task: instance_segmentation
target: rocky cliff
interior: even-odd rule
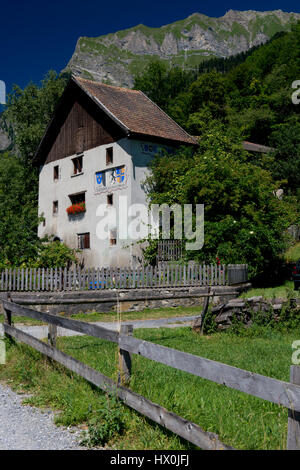
[[[266,12],[248,11],[236,11],[230,10],[221,18],[212,18],[196,13],[183,20],[157,28],[152,28],[142,25],[95,38],[82,37],[78,39],[75,51],[66,68],[77,75],[117,85],[129,87],[133,86],[133,76],[140,71],[155,57],[165,62],[169,65],[178,65],[192,68],[210,57],[227,57],[247,50],[252,47],[266,42],[277,32],[290,30],[292,24],[300,20],[300,14],[283,12],[279,10]]]

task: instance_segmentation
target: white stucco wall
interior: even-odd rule
[[[141,255],[140,246],[131,240],[117,240],[117,244],[111,246],[109,240],[99,240],[96,232],[97,224],[101,223],[101,217],[96,215],[97,209],[100,204],[107,204],[107,194],[113,194],[113,206],[117,211],[118,219],[118,201],[120,196],[127,196],[128,208],[132,203],[147,204],[143,183],[149,171],[147,165],[155,153],[164,146],[127,139],[123,139],[112,144],[99,146],[84,152],[83,157],[83,172],[78,175],[73,175],[73,164],[72,160],[76,154],[47,164],[40,168],[39,185],[39,215],[45,215],[45,226],[41,222],[38,232],[39,237],[46,235],[58,237],[71,248],[77,248],[78,244],[77,234],[90,232],[90,249],[85,249],[78,255],[86,267],[118,266],[122,267],[138,265]],[[126,174],[126,181],[111,188],[96,189],[95,176],[96,172],[108,170],[125,164]],[[71,205],[69,195],[79,193],[85,191],[86,212],[75,216],[69,216],[65,210]],[[107,147],[113,147],[113,163],[106,166],[106,151]],[[59,165],[59,179],[54,182],[53,167]],[[53,215],[53,201],[58,201],[58,213]]]

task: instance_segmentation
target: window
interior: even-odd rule
[[[58,201],[53,201],[53,215],[56,215],[58,212]]]
[[[112,230],[111,232],[110,230],[110,244],[111,246],[116,245],[117,241],[117,234],[116,230]]]
[[[82,233],[84,234],[79,234],[77,235],[78,239],[78,248],[81,249],[89,249],[90,247],[90,233]]]
[[[107,194],[107,205],[113,205],[113,194],[109,194],[108,196]]]
[[[59,178],[59,166],[57,165],[58,166],[54,166],[53,171],[54,169],[53,176],[54,181],[57,181]]]
[[[72,158],[73,166],[73,175],[79,174],[82,173],[83,167],[83,157],[81,156],[79,156],[73,159]]]
[[[113,162],[113,147],[110,147],[106,149],[106,165],[112,164]]]
[[[85,192],[81,192],[83,193],[78,193],[70,195],[69,196],[71,203],[72,204],[76,204],[85,203]]]

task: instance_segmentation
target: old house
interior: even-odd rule
[[[187,133],[140,91],[121,88],[79,78],[72,77],[67,85],[55,112],[36,153],[35,160],[40,167],[39,184],[39,214],[44,216],[44,220],[39,227],[38,233],[41,238],[46,234],[62,241],[72,248],[81,248],[81,262],[86,266],[133,266],[139,263],[141,253],[139,244],[131,242],[130,237],[125,240],[119,236],[119,226],[110,219],[106,225],[107,239],[102,239],[98,234],[105,229],[101,227],[100,206],[107,208],[107,213],[115,211],[117,219],[125,215],[118,211],[120,198],[126,196],[128,207],[136,203],[147,204],[145,190],[143,184],[148,171],[147,165],[153,156],[163,151],[171,152],[181,144],[196,145],[197,141]]]

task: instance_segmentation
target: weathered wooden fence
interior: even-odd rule
[[[159,240],[158,242],[157,257],[157,262],[164,261],[177,261],[182,258],[182,240]]]
[[[96,289],[124,289],[197,286],[221,286],[226,284],[226,265],[191,265],[187,266],[179,265],[168,265],[166,266],[149,266],[141,268],[132,269],[128,268],[94,268],[80,269],[79,267],[70,269],[55,268],[47,269],[6,269],[0,273],[0,291],[62,291]]]
[[[231,285],[243,283],[248,281],[248,265],[244,264],[230,264],[228,265],[227,266],[227,281],[228,285]]]
[[[2,298],[5,314],[4,331],[6,336],[15,338],[62,364],[66,367],[105,391],[113,391],[125,404],[201,448],[211,450],[220,449],[227,450],[232,448],[222,443],[216,434],[204,431],[196,424],[186,420],[126,388],[122,385],[128,385],[131,373],[131,353],[136,354],[171,367],[263,399],[288,408],[288,432],[287,449],[292,450],[300,449],[300,366],[291,366],[290,383],[244,370],[215,361],[138,339],[132,336],[132,329],[124,325],[120,332],[109,330],[96,325],[39,312],[22,306]],[[55,338],[52,331],[58,326],[95,337],[104,339],[119,344],[120,381],[117,383],[94,369],[64,353],[55,347]],[[12,314],[33,318],[48,323],[51,327],[49,345],[22,331],[12,326]]]

